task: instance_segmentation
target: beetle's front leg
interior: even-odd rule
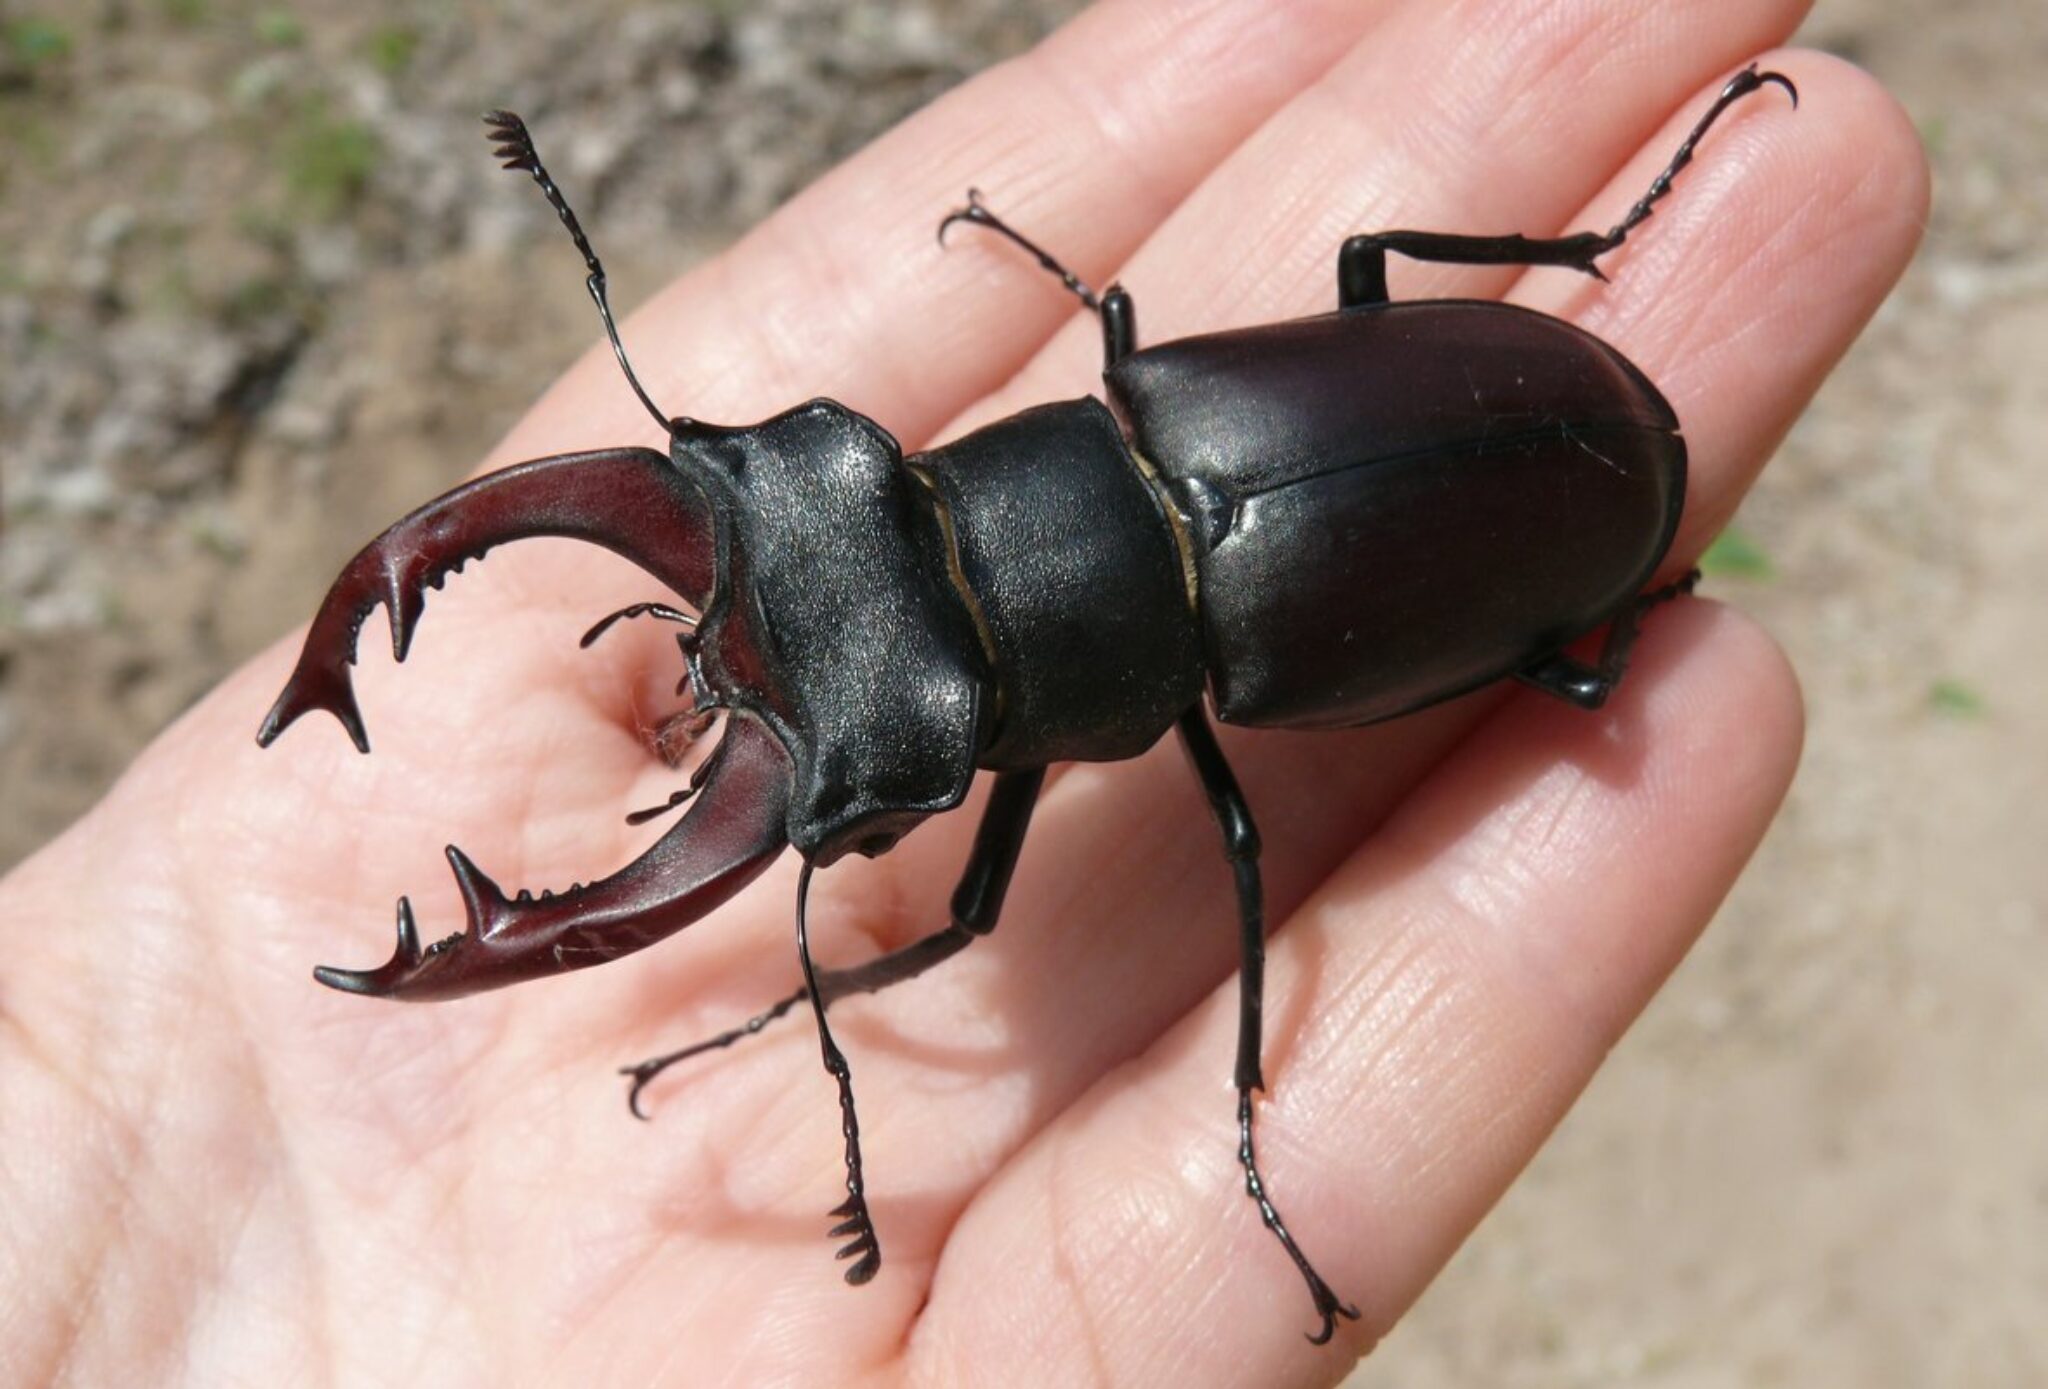
[[[951,900],[949,924],[898,949],[858,965],[815,973],[817,993],[824,1007],[855,993],[874,993],[915,978],[992,932],[997,924],[1046,772],[1042,767],[1000,773],[995,780],[967,862]],[[646,1085],[673,1065],[710,1051],[723,1049],[762,1031],[813,994],[809,985],[799,988],[740,1025],[690,1045],[619,1069],[631,1082],[627,1102],[635,1117],[648,1118],[639,1103]]]
[[[1241,946],[1239,1035],[1234,1079],[1238,1095],[1239,1161],[1245,1175],[1247,1193],[1256,1204],[1264,1222],[1303,1276],[1322,1322],[1308,1340],[1320,1346],[1332,1338],[1337,1317],[1357,1321],[1360,1309],[1342,1302],[1301,1251],[1266,1191],[1266,1184],[1257,1166],[1253,1138],[1253,1091],[1265,1089],[1261,1064],[1264,940],[1262,886],[1258,864],[1260,841],[1247,803],[1199,704],[1181,716],[1177,728],[1222,831],[1226,856],[1232,867],[1237,893]]]
[[[835,1041],[826,1018],[826,1006],[808,944],[807,903],[813,865],[807,860],[799,880],[796,925],[798,955],[819,1036],[824,1067],[837,1083],[844,1133],[847,1199],[829,1213],[841,1220],[828,1232],[832,1238],[851,1238],[836,1254],[839,1259],[856,1258],[843,1275],[848,1284],[859,1285],[871,1280],[881,1265],[881,1255],[865,1193],[858,1119],[849,1064]]]
[[[874,992],[918,976],[995,928],[1045,774],[1043,767],[1003,773],[997,780],[952,904],[953,923],[879,959],[843,970],[823,971],[816,968],[808,944],[807,904],[813,865],[806,861],[798,886],[796,939],[804,986],[743,1025],[681,1050],[621,1069],[633,1080],[628,1103],[639,1118],[638,1098],[645,1085],[671,1064],[756,1034],[805,999],[810,999],[825,1068],[838,1085],[844,1135],[847,1199],[830,1213],[839,1220],[829,1235],[850,1241],[837,1251],[837,1258],[857,1260],[845,1271],[845,1281],[857,1285],[869,1281],[880,1268],[881,1256],[866,1197],[858,1118],[849,1063],[832,1034],[826,1015],[830,1002],[853,992]]]

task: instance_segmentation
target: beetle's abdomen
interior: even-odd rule
[[[957,564],[955,580],[974,617],[997,675],[998,702],[994,736],[979,758],[985,767],[1029,767],[1061,760],[1114,760],[1136,755],[1158,738],[1199,695],[1203,678],[1201,638],[1181,557],[1161,501],[1135,468],[1113,417],[1099,401],[1084,399],[1030,409],[907,461],[934,489],[938,516]]]
[[[1599,340],[1554,318],[1494,303],[1444,301],[1395,304],[1164,344],[1130,356],[1107,375],[1136,447],[1168,480],[1193,520],[1206,658],[1218,716],[1232,723],[1301,727],[1355,725],[1399,715],[1513,673],[1608,620],[1645,585],[1671,542],[1684,501],[1685,453],[1671,409],[1638,370]]]

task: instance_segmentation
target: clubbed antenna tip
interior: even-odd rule
[[[506,169],[527,172],[537,183],[585,260],[587,271],[586,286],[600,314],[608,338],[630,387],[648,412],[668,432],[673,433],[674,426],[643,387],[629,361],[609,306],[606,274],[579,221],[542,162],[524,120],[509,110],[495,109],[483,114],[489,136],[495,143],[494,152]]]
[[[490,128],[488,137],[498,143],[494,152],[505,168],[534,174],[540,167],[537,153],[525,123],[516,113],[503,110],[493,110],[484,114],[483,119]]]

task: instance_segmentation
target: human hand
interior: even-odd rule
[[[318,990],[309,963],[372,964],[389,953],[391,900],[410,890],[430,937],[460,919],[439,846],[457,838],[502,882],[553,886],[615,868],[656,832],[619,822],[674,784],[646,743],[678,671],[666,633],[622,629],[587,653],[573,639],[595,615],[654,593],[612,559],[550,542],[498,555],[439,594],[403,675],[373,654],[358,675],[376,756],[316,722],[260,755],[249,735],[289,668],[290,643],[251,663],[164,736],[93,813],[1,886],[0,1073],[0,1365],[13,1382],[760,1382],[1311,1383],[1335,1379],[1398,1316],[1521,1167],[1718,903],[1778,803],[1797,753],[1798,697],[1780,657],[1742,618],[1701,602],[1659,609],[1618,698],[1598,716],[1500,691],[1352,734],[1224,734],[1263,831],[1270,922],[1262,1163],[1298,1237],[1363,1318],[1318,1352],[1302,1288],[1241,1194],[1229,1084],[1237,965],[1228,873],[1179,750],[1054,773],[998,933],[919,982],[833,1011],[858,1075],[871,1193],[888,1263],[866,1290],[844,1289],[821,1233],[841,1187],[837,1105],[802,1019],[652,1087],[650,1129],[630,1123],[613,1067],[740,1019],[792,987],[790,861],[684,938],[620,967],[433,1008],[384,1005]],[[1341,237],[1383,227],[1540,233],[1610,225],[1727,74],[1789,33],[1804,7],[1782,0],[1596,5],[1120,0],[932,106],[645,308],[625,330],[654,398],[700,419],[748,421],[824,393],[882,420],[908,444],[1096,385],[1097,333],[1057,288],[993,239],[933,247],[929,226],[972,183],[1084,275],[1137,293],[1143,342],[1328,309]],[[1599,286],[1562,271],[1394,266],[1395,297],[1502,294],[1582,323],[1640,364],[1684,420],[1693,489],[1671,568],[1696,555],[1905,263],[1924,215],[1925,177],[1911,127],[1868,78],[1817,54],[1773,54],[1806,100],[1736,110]],[[844,963],[933,928],[973,815],[941,816],[884,860],[829,870],[811,896],[819,953]],[[560,381],[488,462],[653,438],[603,348]]]

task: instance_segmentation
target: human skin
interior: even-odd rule
[[[1617,698],[1591,715],[1528,691],[1490,691],[1394,724],[1339,734],[1222,733],[1263,831],[1270,922],[1260,1157],[1278,1203],[1321,1272],[1364,1314],[1319,1351],[1303,1287],[1245,1199],[1234,1150],[1235,917],[1214,824],[1173,740],[1130,763],[1054,770],[999,931],[926,978],[833,1012],[853,1065],[884,1270],[862,1291],[842,1286],[824,1234],[842,1190],[837,1104],[803,1015],[650,1088],[651,1127],[628,1119],[616,1066],[731,1024],[792,987],[793,859],[683,937],[620,966],[437,1006],[396,1005],[319,990],[307,966],[383,961],[395,896],[411,891],[429,939],[461,920],[439,845],[454,838],[500,883],[554,887],[614,869],[659,831],[620,822],[677,784],[648,743],[679,670],[668,633],[631,623],[585,653],[573,638],[594,616],[657,592],[606,555],[547,541],[496,556],[437,594],[402,673],[368,632],[359,683],[376,755],[313,719],[261,754],[251,735],[291,665],[292,637],[229,679],[146,751],[98,808],[0,885],[0,1382],[102,1384],[1331,1383],[1394,1322],[1524,1165],[1721,901],[1785,792],[1801,740],[1797,686],[1768,637],[1710,600],[1660,607]],[[1393,265],[1394,296],[1497,295],[1571,318],[1629,355],[1672,400],[1691,448],[1690,499],[1669,572],[1691,564],[1906,263],[1926,214],[1926,170],[1910,123],[1868,76],[1821,54],[1777,51],[1805,9],[1786,0],[1582,3],[1528,0],[1111,0],[908,121],[634,315],[625,332],[650,391],[671,412],[742,423],[823,393],[880,419],[911,447],[1023,406],[1096,388],[1098,336],[1056,285],[996,238],[929,234],[968,185],[1089,279],[1133,290],[1143,342],[1329,309],[1342,236],[1392,226],[1481,233],[1604,229],[1641,193],[1714,89],[1755,56],[1799,83],[1801,109],[1768,91],[1728,113],[1659,213],[1604,263],[1609,286],[1561,271]],[[937,818],[885,859],[822,873],[811,896],[823,962],[844,964],[937,927],[973,811]],[[553,387],[484,464],[660,438],[599,348]]]

